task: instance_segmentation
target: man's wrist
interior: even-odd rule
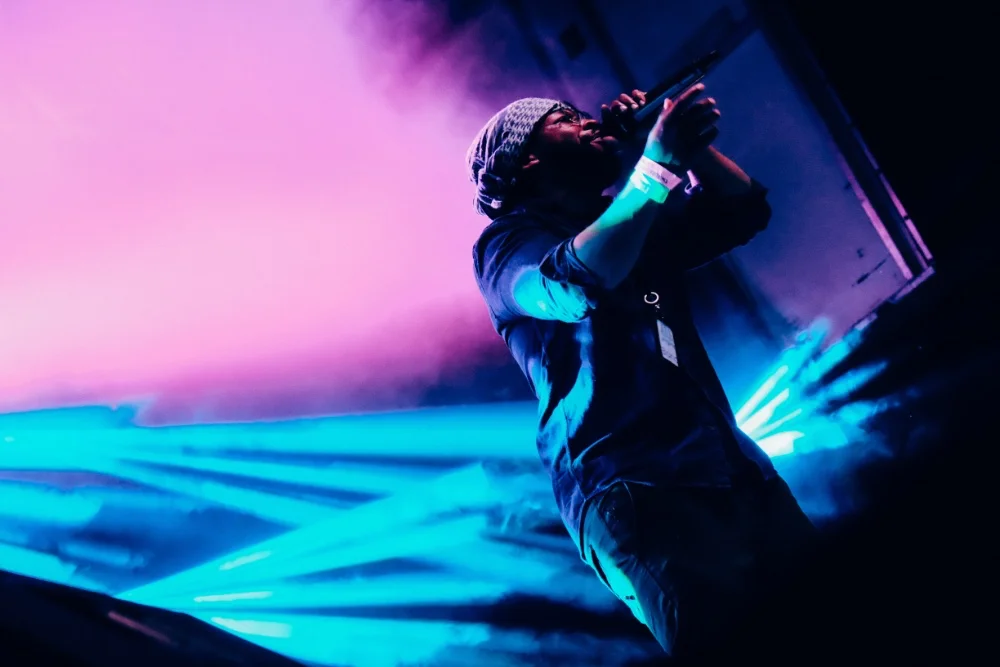
[[[643,192],[649,198],[659,203],[663,203],[672,190],[682,185],[683,181],[663,165],[644,154],[637,163],[629,180],[633,186]]]
[[[661,183],[669,189],[673,190],[682,184],[683,180],[671,165],[674,163],[666,164],[653,160],[643,154],[636,165],[635,169],[644,173]]]
[[[670,194],[670,190],[659,182],[645,174],[639,171],[633,171],[629,179],[631,186],[642,193],[649,200],[659,204],[664,203]]]
[[[669,170],[673,171],[675,167],[679,166],[679,162],[675,156],[671,153],[664,152],[660,150],[651,150],[648,148],[642,153],[642,157],[650,160]]]
[[[667,156],[667,158],[662,160],[656,160],[655,162],[675,176],[681,178],[686,174],[690,167],[673,156]]]
[[[702,168],[707,164],[718,164],[718,153],[712,146],[708,146],[691,155],[689,161],[689,168],[694,169]]]

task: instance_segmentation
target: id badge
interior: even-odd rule
[[[664,323],[658,319],[656,320],[660,351],[663,357],[676,366],[680,366],[679,365],[674,337],[672,330]]]

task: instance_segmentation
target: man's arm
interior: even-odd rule
[[[718,196],[737,196],[749,192],[752,186],[752,180],[739,166],[712,146],[709,146],[691,159],[690,168],[701,182],[707,191]]]
[[[748,242],[767,227],[772,212],[766,198],[767,190],[751,178],[736,164],[713,147],[709,147],[691,160],[692,170],[703,186],[703,191],[693,196],[685,208],[682,223],[674,223],[672,254],[684,269],[697,268]]]
[[[617,196],[603,215],[573,238],[572,247],[580,261],[594,273],[602,289],[613,289],[626,278],[639,258],[647,235],[661,208],[630,181]]]
[[[538,319],[576,322],[584,319],[596,305],[600,293],[614,288],[629,274],[639,256],[648,231],[657,216],[659,205],[630,183],[616,198],[602,216],[574,237],[561,240],[527,215],[515,216],[491,225],[476,245],[475,258],[478,284],[494,315],[501,317],[532,317]]]
[[[581,321],[593,305],[596,281],[575,256],[571,248],[572,239],[560,239],[527,215],[514,215],[501,220],[489,226],[474,248],[474,258],[477,281],[481,292],[494,317],[502,320],[522,317],[569,322]]]

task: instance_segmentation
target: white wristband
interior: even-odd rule
[[[657,180],[636,169],[631,175],[629,179],[631,184],[648,198],[656,203],[661,204],[665,202],[669,195],[670,189]]]
[[[654,180],[669,190],[672,190],[683,183],[683,180],[674,174],[668,169],[660,164],[643,155],[639,160],[635,168],[637,171]]]

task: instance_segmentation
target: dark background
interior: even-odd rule
[[[890,466],[874,465],[860,474],[873,508],[862,518],[843,525],[831,537],[829,556],[794,595],[797,612],[781,632],[783,650],[772,664],[810,664],[886,660],[901,664],[964,664],[988,653],[985,614],[995,586],[988,526],[995,524],[995,411],[998,335],[994,321],[997,235],[993,200],[996,154],[993,90],[997,76],[988,65],[995,23],[968,3],[907,3],[904,10],[890,11],[888,4],[850,0],[834,2],[784,2],[829,80],[935,256],[936,275],[909,300],[885,310],[845,368],[874,358],[889,359],[891,372],[858,392],[856,398],[896,397],[899,406],[878,418],[877,426],[900,455]],[[752,628],[755,637],[768,636],[770,622]]]
[[[939,261],[950,263],[953,258],[987,248],[977,240],[993,242],[998,238],[990,199],[996,163],[996,105],[993,100],[997,78],[995,67],[989,66],[991,46],[997,38],[995,21],[971,2],[897,4],[848,0],[821,2],[783,1],[856,125]]]

